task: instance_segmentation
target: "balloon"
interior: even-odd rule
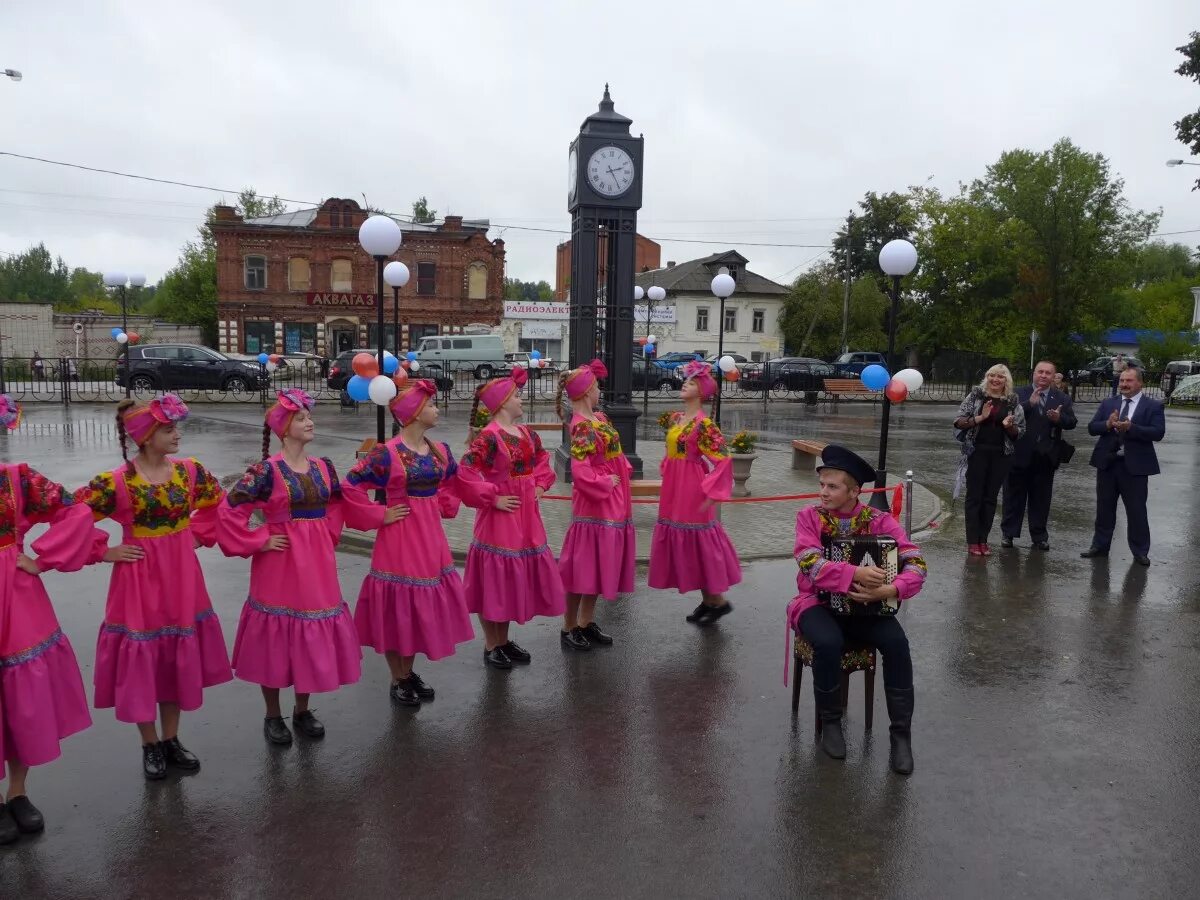
[[[544,359],[540,359],[536,362],[538,362],[538,368],[545,368],[547,365],[547,361]]]
[[[257,359],[260,365],[265,365],[269,360],[269,355],[264,352],[258,354]]]
[[[377,375],[368,381],[368,394],[371,400],[378,405],[383,406],[387,405],[397,394],[397,387],[393,380],[385,375]]]
[[[110,333],[111,337],[115,340],[122,331],[120,327],[114,327],[110,329]]]
[[[918,370],[910,368],[906,368],[897,373],[893,378],[904,384],[910,393],[918,391],[923,386],[923,376]]]
[[[281,355],[272,353],[268,357],[268,362],[278,365],[281,359]]]
[[[411,362],[416,361],[418,357],[416,351],[409,350],[406,354],[406,358]]]
[[[719,368],[726,373],[736,370],[736,364],[731,355],[723,355],[718,362]]]
[[[541,352],[535,349],[535,350],[531,351],[530,356],[531,360],[539,360],[541,357]]]
[[[637,343],[642,346],[645,346],[649,342],[647,337],[641,337],[637,339]]]
[[[360,352],[353,357],[352,364],[353,371],[358,375],[366,379],[372,378],[379,374],[378,359],[372,354],[365,352]]]
[[[369,389],[370,381],[366,378],[360,375],[355,375],[350,378],[346,385],[346,392],[352,399],[358,402],[364,402],[370,399]]]
[[[861,374],[861,380],[864,386],[873,391],[880,391],[887,387],[890,377],[886,369],[882,366],[875,364],[865,367]]]
[[[411,361],[409,364],[409,372],[417,372],[419,369],[419,363],[416,361]]]
[[[140,335],[135,332],[129,332],[128,335],[129,343],[134,344],[138,343],[140,340]]]
[[[116,339],[119,344],[125,344],[129,341],[129,336],[125,333],[122,332],[117,335]]]
[[[739,380],[741,376],[740,372],[736,367],[732,369],[724,372],[724,379],[729,382],[735,382]]]
[[[389,353],[385,353],[383,371],[385,375],[391,375],[395,374],[399,367],[399,360],[393,355]]]
[[[393,381],[396,385],[398,389],[402,389],[406,384],[408,374],[405,369],[398,369],[393,376]]]
[[[268,373],[274,373],[278,368],[278,363],[270,361],[266,364],[265,368]]]
[[[657,336],[652,334],[646,337],[646,342],[652,345],[657,342]]]
[[[897,378],[892,378],[888,383],[884,392],[886,397],[893,403],[901,403],[908,397],[908,389],[906,385]]]

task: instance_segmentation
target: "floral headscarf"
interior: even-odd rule
[[[144,446],[158,427],[183,421],[189,414],[189,409],[180,397],[173,393],[166,393],[160,398],[156,398],[147,404],[137,405],[126,411],[122,417],[126,432],[139,447]]]
[[[702,399],[706,400],[713,396],[717,389],[717,384],[712,374],[711,367],[708,363],[700,360],[693,360],[680,367],[680,373],[684,380],[694,380],[699,388]]]
[[[22,410],[20,405],[9,394],[0,394],[0,425],[10,431],[15,430],[20,424],[22,417]]]

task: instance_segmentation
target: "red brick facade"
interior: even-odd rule
[[[571,241],[567,240],[557,246],[556,261],[555,299],[561,302],[568,300],[571,269]],[[661,267],[661,246],[656,242],[639,234],[636,236],[635,253],[635,274]],[[602,232],[598,238],[599,267],[597,277],[599,283],[604,283],[607,272],[607,234]]]
[[[217,207],[212,229],[217,243],[218,340],[221,351],[240,353],[310,351],[331,357],[344,348],[374,346],[376,263],[360,248],[356,232],[368,214],[353,200],[331,199],[318,208],[247,221],[229,207]],[[487,225],[450,215],[437,225],[403,225],[403,244],[394,258],[407,264],[411,280],[400,292],[401,349],[407,348],[422,335],[455,332],[470,324],[497,325],[503,313],[504,243],[487,239]],[[393,313],[393,292],[385,283],[384,296],[386,346],[395,346],[390,336]],[[335,273],[344,280],[335,286]]]

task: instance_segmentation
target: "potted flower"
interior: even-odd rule
[[[473,421],[469,423],[468,436],[468,445],[472,444],[479,433],[489,422],[489,415],[484,409],[480,408],[476,411]]]
[[[755,448],[759,437],[756,433],[743,430],[735,434],[728,443],[733,470],[734,487],[732,493],[733,497],[742,497],[751,496],[745,482],[750,478],[752,463],[758,457]]]

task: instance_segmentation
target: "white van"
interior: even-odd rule
[[[506,369],[504,349],[499,335],[449,335],[422,338],[417,349],[421,372],[428,372],[432,378],[469,369],[477,379],[490,379],[496,372]]]

